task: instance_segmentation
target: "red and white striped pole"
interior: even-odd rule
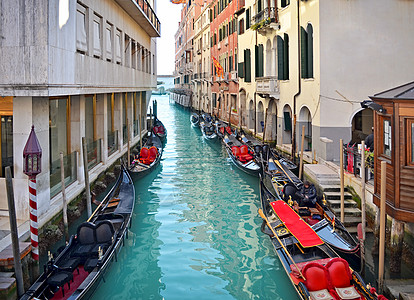
[[[30,226],[31,238],[32,254],[32,258],[37,261],[39,260],[38,236],[38,230],[37,207],[37,201],[36,182],[36,178],[35,176],[31,176],[29,180],[29,192],[30,214]]]

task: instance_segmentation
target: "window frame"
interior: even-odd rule
[[[406,166],[414,167],[414,118],[407,118],[405,122],[406,138]]]

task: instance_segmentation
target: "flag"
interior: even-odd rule
[[[217,76],[225,78],[224,77],[224,72],[223,72],[224,70],[222,66],[220,64],[218,60],[214,57],[212,57],[213,63],[216,69],[216,72]]]
[[[175,4],[179,4],[184,3],[184,4],[188,1],[186,0],[171,0],[171,3]]]

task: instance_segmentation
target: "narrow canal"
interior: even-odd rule
[[[94,294],[93,299],[270,299],[298,299],[267,237],[260,232],[261,220],[257,212],[259,207],[258,188],[258,179],[245,174],[233,167],[220,143],[211,143],[204,141],[198,128],[192,128],[189,121],[189,112],[169,102],[168,96],[157,96],[158,108],[158,116],[168,130],[167,142],[160,166],[151,174],[135,183],[137,198],[129,237],[118,258],[118,262],[113,264]]]

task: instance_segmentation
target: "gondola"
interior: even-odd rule
[[[192,113],[190,116],[190,121],[192,126],[194,127],[198,127],[200,122],[200,115],[199,115],[196,113]]]
[[[264,172],[263,181],[267,188],[271,191],[273,195],[278,196],[286,202],[292,204],[292,206],[297,212],[316,232],[320,236],[324,242],[328,244],[345,259],[349,262],[352,268],[358,271],[361,271],[362,266],[360,245],[352,236],[340,221],[323,201],[318,201],[315,208],[299,207],[294,203],[299,203],[298,192],[301,188],[303,184],[301,180],[275,157],[271,156],[266,165],[263,166]]]
[[[238,168],[248,174],[254,176],[258,177],[261,171],[261,167],[255,160],[253,154],[246,145],[241,144],[234,135],[228,135],[226,134],[223,140],[227,152],[229,156],[232,161],[236,166]]]
[[[208,123],[203,120],[200,123],[200,127],[203,137],[207,140],[215,140],[217,139],[217,135],[215,130],[215,126],[210,122]]]
[[[223,140],[226,135],[230,135],[234,134],[232,128],[227,124],[220,120],[216,120],[215,122],[216,132],[219,138],[219,139]]]
[[[262,209],[258,211],[264,221],[261,228],[262,232],[269,236],[276,253],[286,273],[300,298],[305,300],[314,299],[365,299],[376,300],[377,296],[371,293],[358,272],[353,270],[345,259],[339,257],[335,251],[321,239],[311,227],[283,200],[275,197],[269,192],[261,180],[260,185],[260,194]]]
[[[153,125],[152,130],[153,133],[158,136],[161,141],[161,142],[165,143],[167,135],[167,130],[162,122],[157,118],[155,118],[154,121]]]
[[[158,136],[153,133],[149,133],[149,136],[146,141],[142,148],[136,156],[132,161],[129,168],[128,167],[128,172],[132,179],[135,181],[143,177],[149,173],[153,170],[159,165],[162,155],[163,150],[163,146],[161,141]]]
[[[134,185],[125,167],[121,166],[120,174],[116,182],[100,203],[89,219],[78,226],[76,234],[71,237],[68,243],[56,258],[49,256],[49,260],[44,267],[44,272],[26,292],[20,299],[76,299],[89,298],[110,265],[116,258],[117,254],[124,243],[124,239],[128,237],[128,230],[130,226],[132,213],[134,208],[135,194]]]

